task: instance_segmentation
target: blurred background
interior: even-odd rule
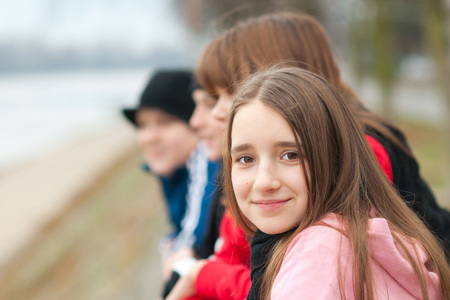
[[[335,53],[344,72],[344,78],[370,108],[399,125],[405,132],[421,166],[422,175],[428,181],[441,204],[450,209],[450,0],[319,0],[315,1],[273,0],[245,1],[239,0],[76,0],[0,0],[0,299],[156,299],[160,289],[160,264],[157,250],[158,240],[165,233],[166,223],[160,188],[156,180],[140,170],[141,159],[135,142],[134,129],[123,120],[119,110],[125,106],[134,106],[149,76],[158,68],[194,68],[203,48],[211,38],[240,19],[278,10],[295,10],[308,13],[319,19],[329,33]]]

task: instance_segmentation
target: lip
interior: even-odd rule
[[[155,159],[162,157],[164,155],[164,151],[159,150],[157,151],[148,151],[146,152],[147,156],[152,158]]]
[[[211,136],[204,130],[196,130],[195,132],[200,139],[205,139],[209,136]]]
[[[283,206],[292,199],[290,198],[288,199],[274,199],[262,200],[258,200],[252,201],[258,208],[268,211],[277,209]]]

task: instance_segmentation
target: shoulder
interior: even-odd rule
[[[343,245],[348,244],[348,239],[343,232],[343,227],[337,216],[333,214],[329,214],[324,218],[322,220],[300,232],[292,241],[289,246],[286,253],[286,257],[291,253],[302,253],[310,255],[314,257],[324,254],[337,253],[339,247],[335,247],[340,244]]]
[[[326,299],[335,298],[340,295],[339,288],[339,272],[344,269],[344,273],[351,272],[351,250],[348,239],[344,233],[340,221],[337,216],[333,214],[329,214],[319,222],[309,227],[298,234],[291,242],[285,255],[281,266],[274,283],[272,291],[272,299],[287,299],[293,295],[300,295],[306,299]],[[298,286],[304,286],[300,291]]]
[[[351,254],[349,241],[343,230],[343,226],[337,215],[333,214],[328,214],[325,218],[313,225],[300,232],[292,241],[287,249],[283,263],[284,267],[288,269],[296,265],[299,259],[302,261],[302,265],[306,268],[310,267],[315,269],[322,268],[325,270],[335,269],[338,260]],[[303,261],[309,261],[305,265]]]
[[[223,236],[228,238],[232,240],[236,243],[246,245],[248,246],[247,236],[241,228],[242,227],[238,226],[228,210],[226,210],[223,216],[222,221],[220,227],[222,237]]]

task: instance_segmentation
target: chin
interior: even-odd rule
[[[216,161],[222,159],[222,155],[221,154],[213,153],[208,153],[208,160],[211,161]]]
[[[258,229],[267,234],[272,235],[280,234],[288,231],[292,229],[293,228],[286,227],[282,227],[264,226],[258,226]]]
[[[152,172],[152,173],[156,174],[160,176],[167,177],[171,175],[174,171],[175,170],[163,167],[149,165]]]
[[[261,226],[257,228],[266,234],[273,235],[280,233],[283,233],[281,232],[280,231],[275,229],[276,228],[272,228],[265,226]]]

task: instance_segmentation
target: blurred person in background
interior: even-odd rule
[[[216,192],[215,199],[209,214],[209,222],[207,226],[214,234],[219,226],[219,237],[211,233],[207,238],[215,241],[215,250],[212,256],[197,255],[196,259],[185,259],[174,264],[174,274],[171,278],[176,278],[166,290],[162,297],[166,299],[244,299],[248,293],[251,284],[250,277],[250,246],[248,237],[236,223],[226,208],[226,201],[221,191],[222,181],[218,178],[219,188]],[[208,146],[208,159],[219,163],[220,170],[222,163],[223,140],[227,124],[216,116],[215,111],[217,100],[197,83],[194,81],[193,96],[196,106],[190,121],[191,126]]]
[[[221,203],[221,193],[219,187],[219,174],[221,170],[222,137],[224,130],[224,126],[221,122],[217,122],[210,112],[216,101],[211,95],[203,89],[199,85],[195,77],[191,78],[190,91],[195,104],[195,108],[189,122],[190,125],[200,139],[206,146],[206,153],[208,161],[208,180],[205,189],[204,194],[210,196],[211,200],[205,222],[205,229],[203,235],[203,243],[196,245],[190,255],[179,256],[172,260],[170,265],[171,275],[168,281],[166,281],[162,296],[165,297],[169,294],[180,277],[190,270],[190,268],[196,264],[197,260],[209,257],[214,251],[214,247],[219,236],[219,228],[223,215],[223,207]]]
[[[137,140],[144,156],[144,169],[158,176],[161,181],[168,213],[172,229],[170,233],[163,238],[160,245],[163,262],[163,279],[168,280],[170,275],[173,262],[185,257],[193,257],[193,248],[203,248],[203,236],[206,229],[205,222],[211,199],[212,192],[204,192],[209,180],[208,175],[208,166],[207,149],[204,143],[200,143],[196,133],[189,126],[188,122],[194,109],[194,105],[189,88],[193,72],[181,70],[163,70],[155,72],[142,93],[138,106],[134,108],[126,108],[122,111],[124,115],[137,129]]]

